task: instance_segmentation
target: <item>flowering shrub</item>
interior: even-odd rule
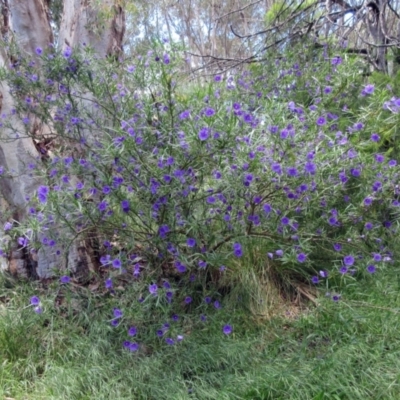
[[[59,55],[40,52],[43,63],[41,72],[31,63],[22,62],[7,75],[18,102],[17,112],[25,123],[27,135],[31,132],[31,114],[50,126],[53,133],[40,139],[46,144],[51,139],[58,143],[50,150],[43,148],[44,163],[34,169],[43,181],[31,203],[30,218],[21,225],[5,224],[5,231],[13,232],[21,246],[36,249],[43,245],[64,259],[73,241],[96,233],[98,260],[106,289],[112,293],[114,280],[122,273],[130,273],[140,303],[148,311],[158,307],[173,316],[213,304],[216,310],[222,307],[218,295],[227,294],[239,285],[242,272],[254,270],[259,276],[273,275],[281,282],[300,280],[330,288],[332,300],[339,301],[339,285],[376,273],[391,266],[398,253],[399,169],[396,159],[383,146],[382,137],[398,120],[398,101],[387,89],[361,82],[354,72],[355,62],[325,51],[311,60],[300,56],[295,63],[290,55],[268,64],[265,68],[226,76],[218,75],[209,84],[193,85],[180,71],[183,56],[176,51],[158,48],[133,62],[116,66],[113,62],[94,60],[90,54],[70,50]],[[122,310],[115,308],[111,324],[117,327],[123,319]],[[221,321],[221,332],[228,336],[233,330],[230,321]],[[164,341],[171,346],[184,338],[180,332],[176,339],[169,337]],[[125,348],[136,352],[137,342],[124,341]],[[64,270],[60,283],[66,286],[71,280]],[[157,336],[164,337],[170,326],[157,330]],[[135,337],[137,328],[131,327],[128,334]]]

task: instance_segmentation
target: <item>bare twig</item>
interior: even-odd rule
[[[223,18],[232,14],[240,12],[248,8],[261,2],[263,0],[257,0],[253,2],[248,4],[245,6],[235,10],[229,12],[225,14],[214,19],[214,21],[217,21]]]

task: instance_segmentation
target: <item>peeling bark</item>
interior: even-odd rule
[[[21,221],[25,218],[29,198],[35,193],[39,183],[29,171],[29,164],[35,165],[40,161],[40,157],[31,138],[20,136],[24,129],[21,122],[13,113],[14,103],[8,85],[3,82],[1,86],[1,114],[6,115],[12,128],[6,127],[2,129],[0,137],[1,141],[0,148],[0,163],[8,173],[0,177],[0,194],[7,203],[2,205],[1,209],[12,214],[14,220]],[[1,31],[3,39],[7,41],[11,38],[19,45],[20,50],[28,56],[33,56],[37,47],[46,48],[53,40],[46,5],[42,0],[27,1],[21,0],[3,1],[2,13],[3,17]],[[8,268],[11,273],[22,277],[37,278],[37,258],[36,254],[28,252],[16,243],[10,243],[10,251],[8,259]],[[8,67],[10,61],[4,51],[0,51],[0,67]],[[5,263],[3,258],[2,263],[2,269]]]
[[[103,0],[101,9],[95,6],[92,6],[88,0],[65,0],[64,5],[63,16],[61,22],[59,37],[59,44],[62,48],[67,46],[72,47],[90,45],[100,57],[119,55],[122,51],[122,44],[125,28],[125,15],[121,7],[114,5],[114,0]],[[113,14],[111,18],[107,18],[109,13]],[[102,10],[105,15],[102,15]]]
[[[53,36],[50,24],[48,9],[46,2],[42,0],[9,0],[9,5],[11,28],[15,35],[16,41],[20,49],[24,50],[28,55],[35,55],[35,51],[37,47],[45,48],[53,43]]]
[[[27,198],[32,195],[37,186],[37,182],[27,172],[29,163],[35,164],[39,156],[31,139],[26,137],[18,137],[18,132],[23,132],[23,127],[21,122],[16,118],[12,118],[12,110],[14,107],[14,101],[10,94],[8,85],[3,82],[1,88],[1,96],[2,100],[0,112],[8,116],[11,120],[12,129],[6,127],[2,129],[0,138],[2,141],[0,145],[0,162],[10,174],[0,177],[1,190],[1,194],[13,209],[18,218],[23,218],[27,204]],[[7,59],[4,53],[0,51],[0,66],[5,67]]]

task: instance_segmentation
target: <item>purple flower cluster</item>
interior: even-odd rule
[[[304,274],[315,285],[337,276],[343,281],[379,271],[383,263],[395,261],[398,249],[391,247],[391,238],[399,234],[393,217],[400,206],[398,181],[400,170],[395,159],[390,160],[383,146],[400,110],[400,98],[388,97],[380,114],[389,121],[382,129],[378,122],[366,119],[366,111],[378,110],[381,89],[373,85],[355,82],[353,88],[338,87],[336,76],[352,67],[339,55],[315,59],[315,66],[287,58],[278,61],[268,77],[245,71],[226,76],[216,75],[206,93],[183,101],[176,88],[182,84],[168,79],[147,82],[154,90],[154,98],[138,91],[143,85],[141,72],[154,68],[155,76],[175,76],[176,60],[180,59],[168,45],[123,67],[120,74],[110,72],[110,68],[98,68],[93,76],[93,84],[107,89],[108,99],[94,97],[92,108],[70,104],[71,96],[82,97],[86,89],[79,74],[70,80],[78,65],[90,69],[95,60],[85,60],[79,52],[66,47],[56,61],[46,59],[40,47],[35,54],[48,63],[40,73],[31,66],[18,76],[33,88],[17,98],[22,119],[29,115],[54,115],[54,129],[65,134],[75,144],[50,158],[31,205],[29,230],[7,221],[3,229],[9,233],[18,232],[17,242],[29,251],[40,245],[65,253],[72,238],[93,234],[99,237],[99,271],[103,273],[106,295],[113,299],[119,289],[119,276],[127,274],[140,299],[138,306],[146,310],[161,309],[189,313],[207,306],[217,313],[224,301],[207,296],[204,301],[198,301],[201,289],[211,293],[222,281],[230,287],[247,269],[257,271],[252,260],[260,260],[276,274],[286,270]],[[156,333],[168,346],[176,345],[184,336],[164,324]],[[129,319],[116,307],[111,324],[116,327]],[[139,351],[139,344],[128,340],[122,345],[131,352]],[[128,336],[136,338],[143,328],[129,327]],[[33,176],[41,175],[40,167],[32,165],[28,172]],[[223,335],[233,334],[232,324],[222,327]],[[65,286],[72,281],[66,274],[58,280]],[[331,299],[336,301],[341,297],[335,294]]]

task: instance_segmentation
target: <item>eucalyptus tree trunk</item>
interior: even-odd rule
[[[24,131],[21,121],[13,114],[14,102],[6,83],[2,82],[0,89],[0,113],[7,116],[11,128],[0,128],[0,167],[8,172],[0,175],[0,222],[13,221],[17,223],[26,217],[29,198],[34,196],[40,183],[29,172],[30,164],[35,164],[40,168],[40,156],[31,137],[23,137],[17,133]],[[60,49],[86,45],[92,47],[99,57],[112,56],[118,57],[122,52],[122,43],[125,26],[124,13],[121,7],[114,4],[114,0],[105,0],[92,5],[90,0],[64,0],[60,28],[57,34]],[[3,48],[16,43],[22,56],[32,58],[36,63],[41,61],[36,55],[36,49],[55,45],[48,4],[49,0],[2,0],[2,24],[1,28]],[[94,264],[93,255],[86,240],[80,240],[73,244],[69,251],[66,265],[66,258],[57,256],[48,250],[42,249],[37,253],[28,252],[16,243],[12,243],[6,234],[0,240],[10,242],[11,248],[5,263],[3,257],[0,267],[9,269],[12,273],[20,276],[45,278],[51,276],[54,270],[67,267],[71,270],[84,275]],[[12,62],[4,49],[0,53],[0,65],[7,68]],[[46,130],[46,126],[43,122],[41,130]]]
[[[59,45],[63,47],[75,47],[81,45],[90,45],[100,57],[111,56],[118,56],[122,51],[122,43],[125,30],[125,16],[122,8],[115,4],[116,0],[103,0],[100,7],[96,5],[91,6],[89,0],[64,0],[64,6],[59,35]],[[104,21],[104,17],[109,17],[105,20]]]

